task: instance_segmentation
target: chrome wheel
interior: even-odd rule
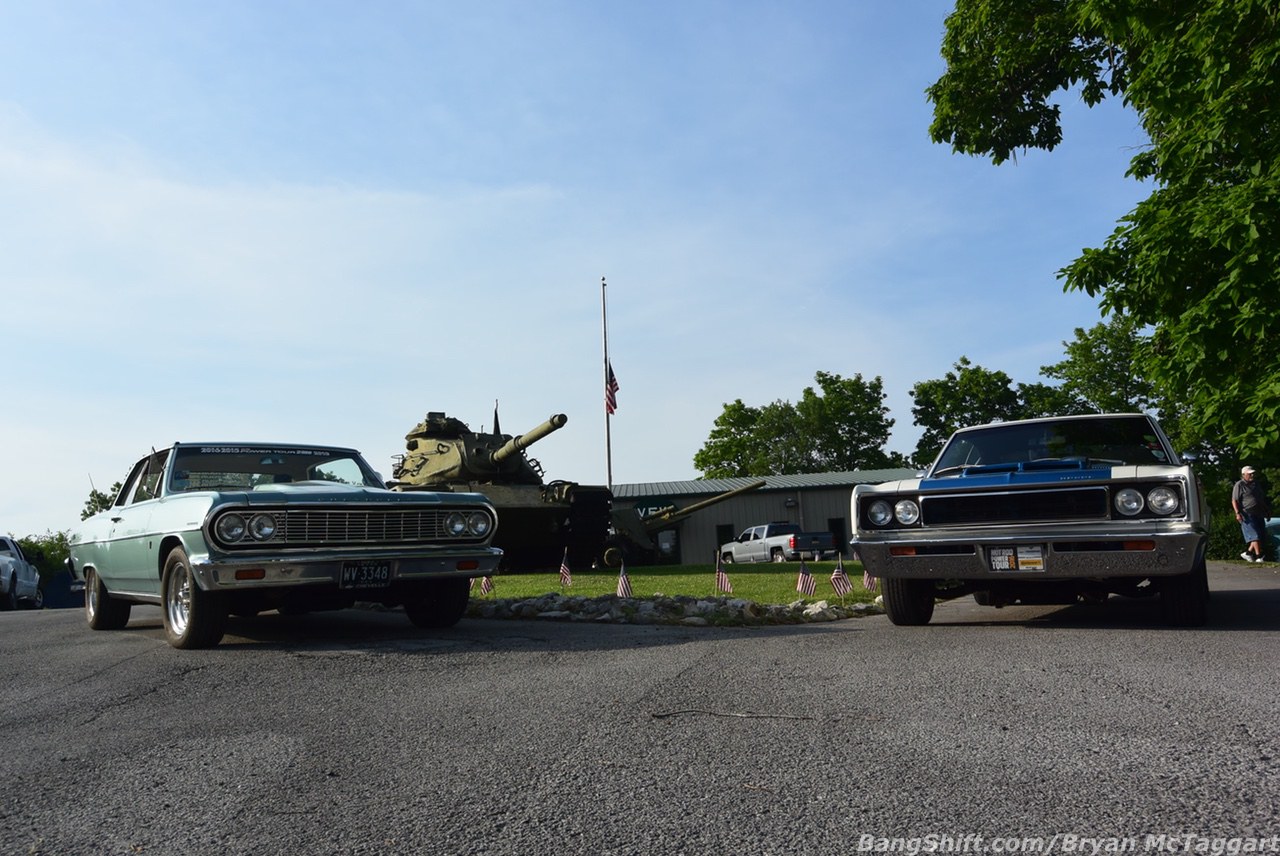
[[[185,636],[190,619],[191,603],[191,589],[192,585],[190,571],[185,562],[177,562],[172,566],[167,577],[164,604],[166,615],[171,633],[176,636]]]
[[[95,569],[87,569],[84,592],[85,600],[85,614],[88,625],[95,630],[113,630],[123,628],[128,622],[131,610],[131,604],[112,597],[106,590]]]
[[[202,590],[194,578],[187,555],[181,547],[175,547],[169,554],[165,563],[162,579],[162,606],[165,630],[168,641],[173,647],[183,649],[212,647],[221,640],[226,625],[229,604],[223,593]]]

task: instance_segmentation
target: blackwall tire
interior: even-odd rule
[[[424,595],[405,602],[406,615],[415,626],[430,629],[441,629],[455,626],[465,613],[469,599],[470,589],[470,580],[466,578],[448,578],[431,581]]]
[[[1167,625],[1177,627],[1194,627],[1203,626],[1207,620],[1207,604],[1208,600],[1207,569],[1203,559],[1194,570],[1181,576],[1168,578],[1163,581],[1160,596],[1160,606],[1163,620]]]
[[[925,579],[883,578],[883,600],[886,613],[893,624],[900,626],[916,626],[928,624],[934,611],[935,593],[933,581]]]
[[[162,578],[162,610],[166,637],[172,647],[180,649],[193,649],[213,647],[220,642],[225,632],[228,614],[228,606],[225,598],[219,593],[202,591],[197,583],[184,550],[179,547],[173,549],[166,560]]]
[[[94,569],[88,569],[84,589],[86,618],[89,628],[96,630],[116,630],[125,627],[130,619],[131,603],[112,597]]]

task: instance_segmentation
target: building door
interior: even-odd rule
[[[848,532],[847,523],[845,518],[829,518],[827,524],[827,528],[833,535],[833,539],[841,556],[846,554],[848,547]]]
[[[717,559],[719,554],[719,547],[734,540],[738,534],[733,523],[727,524],[717,524],[716,529]]]

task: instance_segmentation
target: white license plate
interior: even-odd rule
[[[342,563],[339,587],[343,589],[360,589],[389,587],[391,579],[391,567],[389,562],[369,561],[348,561]]]
[[[1044,549],[1042,545],[1021,545],[1017,546],[989,548],[989,556],[990,566],[993,571],[1041,571],[1045,570],[1044,559]]]

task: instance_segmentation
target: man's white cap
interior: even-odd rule
[[[1245,465],[1247,466],[1242,467],[1241,472],[1242,474],[1249,473],[1255,473],[1255,469],[1251,466]]]

